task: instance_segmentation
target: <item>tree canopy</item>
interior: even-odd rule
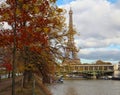
[[[56,0],[6,0],[5,2],[1,4],[0,9],[0,21],[3,25],[3,27],[6,22],[12,28],[10,29],[6,29],[0,30],[0,47],[11,47],[11,51],[13,49],[13,45],[15,40],[15,47],[17,51],[16,54],[16,63],[18,67],[18,70],[26,72],[27,71],[34,71],[36,70],[41,72],[42,77],[49,77],[50,74],[52,74],[53,68],[56,63],[58,59],[62,58],[62,53],[60,48],[63,48],[65,32],[64,30],[65,28],[65,20],[64,15],[65,11],[57,6],[56,4]],[[14,36],[14,29],[16,34]],[[47,81],[46,79],[45,82]]]

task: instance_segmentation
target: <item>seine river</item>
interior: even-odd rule
[[[120,81],[112,80],[64,80],[64,83],[62,84],[55,84],[51,86],[50,85],[50,89],[53,94],[54,95],[120,95]]]

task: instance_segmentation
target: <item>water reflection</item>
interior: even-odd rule
[[[78,95],[78,94],[75,88],[74,87],[70,87],[65,91],[67,91],[65,95]]]
[[[50,89],[53,94],[54,95],[120,95],[120,81],[106,80],[67,80],[66,82],[65,80],[63,84],[57,84],[50,86]]]

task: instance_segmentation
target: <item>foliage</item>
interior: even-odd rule
[[[110,65],[113,64],[109,62],[105,62],[101,60],[97,60],[96,63],[98,65]]]
[[[14,37],[16,39],[16,43],[15,43],[17,51],[17,55],[16,62],[19,63],[15,65],[18,66],[18,70],[21,72],[22,71],[31,71],[35,72],[35,70],[41,72],[43,77],[49,77],[50,74],[52,74],[54,69],[53,68],[56,63],[58,59],[62,58],[62,54],[60,48],[62,48],[64,43],[64,38],[65,34],[63,30],[65,27],[65,23],[64,25],[65,20],[63,14],[64,16],[64,10],[60,8],[58,8],[55,4],[56,0],[17,0],[17,5],[15,5],[15,0],[6,0],[6,2],[0,6],[0,20],[3,25],[6,21],[10,27],[11,25],[11,29],[5,29],[0,31],[0,38],[1,44],[0,42],[0,47],[9,47],[13,48],[14,41]],[[16,29],[16,36],[14,36],[14,29]],[[15,11],[15,16],[14,14]]]
[[[12,66],[11,63],[5,63],[1,65],[4,67],[5,67],[7,71],[11,71],[12,70]]]

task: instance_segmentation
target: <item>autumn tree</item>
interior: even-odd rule
[[[50,75],[52,72],[54,66],[58,61],[58,59],[62,58],[61,48],[63,47],[64,41],[65,31],[63,31],[65,27],[65,23],[64,13],[63,9],[57,7],[55,3],[57,1],[55,0],[6,0],[6,2],[1,5],[0,10],[1,17],[0,20],[4,26],[4,22],[7,22],[10,27],[11,25],[11,29],[7,29],[3,30],[0,31],[0,42],[1,40],[0,46],[2,47],[6,47],[11,46],[11,48],[13,48],[14,40],[14,36],[17,42],[15,43],[17,51],[18,56],[17,60],[20,60],[21,63],[24,63],[23,69],[24,73],[24,80],[26,80],[32,69],[34,72],[33,68],[34,68],[41,72],[42,77],[44,82],[48,82],[49,81],[48,79]],[[14,34],[15,23],[16,25],[16,37]],[[15,6],[14,7],[16,1],[17,5]],[[16,15],[15,17],[14,15],[14,11]],[[16,19],[16,21],[13,20]],[[31,68],[30,66],[31,64]]]
[[[97,60],[96,63],[98,65],[111,65],[113,63],[109,62],[105,62],[101,60]]]

